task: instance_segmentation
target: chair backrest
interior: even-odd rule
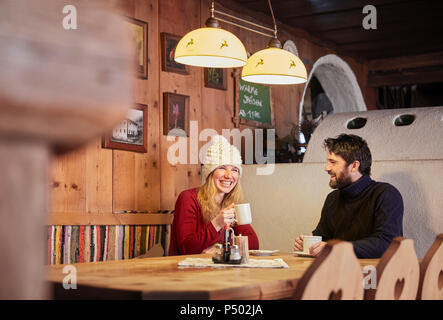
[[[426,300],[443,300],[443,233],[437,236],[434,242],[424,257],[420,264],[420,278],[417,299]]]
[[[415,300],[418,288],[420,271],[419,262],[414,247],[412,239],[408,239],[401,237],[395,237],[385,252],[376,267],[377,277],[376,289],[370,289],[365,291],[365,299],[370,300]]]
[[[162,246],[161,244],[155,244],[151,249],[144,254],[136,257],[134,258],[140,259],[145,258],[156,257],[160,257],[165,255],[165,251]]]
[[[314,261],[305,272],[298,282],[295,290],[294,299],[313,300],[359,300],[363,298],[364,291],[363,288],[363,278],[361,266],[354,252],[352,244],[348,242],[336,240],[332,240],[327,242],[325,247]]]

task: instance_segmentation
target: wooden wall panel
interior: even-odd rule
[[[85,173],[86,169],[86,148],[84,147],[73,152],[68,153],[53,159],[51,169],[51,201],[50,210],[56,212],[86,212],[86,177]]]
[[[147,105],[148,120],[147,153],[137,153],[115,150],[113,152],[114,165],[113,170],[113,210],[118,212],[124,210],[154,211],[160,209],[160,188],[155,185],[160,184],[159,151],[159,104],[158,81],[159,73],[158,69],[159,59],[157,50],[158,46],[158,10],[157,1],[135,0],[122,3],[121,10],[127,15],[148,23],[148,58],[147,62],[148,74],[148,79],[135,79],[134,102]]]
[[[113,151],[109,149],[105,149],[101,148],[101,139],[97,139],[86,146],[86,168],[85,172],[86,194],[86,213],[108,213],[112,212],[112,184],[113,186],[112,175]]]
[[[142,153],[135,154],[135,203],[137,210],[155,211],[161,209],[160,200],[160,188],[161,178],[159,136],[160,138],[160,113],[161,109],[159,105],[159,69],[160,63],[158,51],[159,45],[158,14],[158,0],[136,0],[135,18],[148,21],[148,80],[138,79],[136,87],[136,102],[148,105],[148,124],[147,153],[141,154]]]
[[[161,170],[161,207],[169,210],[174,208],[175,201],[179,193],[184,190],[198,186],[192,185],[188,178],[188,165],[177,164],[172,166],[168,161],[167,156],[168,149],[174,142],[168,142],[163,134],[163,115],[161,112],[160,120]],[[159,1],[159,33],[163,32],[172,34],[182,36],[196,28],[200,27],[200,1]],[[189,120],[201,122],[201,103],[202,72],[201,68],[195,67],[188,67],[189,74],[185,75],[171,72],[160,71],[160,93],[161,109],[163,109],[163,92],[171,92],[186,95],[190,97],[190,101]],[[161,60],[158,68],[161,70]],[[161,51],[159,47],[158,51],[160,56]],[[187,138],[188,145],[189,147],[189,138]]]
[[[113,150],[113,170],[112,168],[113,176],[113,212],[118,212],[126,210],[136,210],[135,195],[136,194],[135,187],[136,183],[135,178],[135,153],[133,152],[117,150]]]
[[[207,128],[215,129],[220,135],[222,133],[222,129],[232,129],[234,126],[231,118],[234,116],[234,94],[233,79],[231,75],[233,69],[229,68],[226,73],[228,78],[227,85],[227,90],[222,90],[204,87],[204,79],[202,85],[202,114],[201,123],[199,123],[199,129],[201,130]],[[202,73],[202,80],[205,77]]]
[[[144,210],[138,206],[139,203],[138,190],[140,188],[144,189],[144,175],[138,168],[145,167],[143,163],[148,156],[147,154],[140,154],[132,152],[117,150],[113,150],[113,165],[112,172],[113,194],[112,198],[113,202],[113,212],[118,212],[126,210]],[[150,42],[153,25],[149,20],[149,5],[147,1],[129,1],[121,6],[122,13],[143,21],[148,22],[148,57],[151,57]],[[135,83],[134,98],[134,102],[148,105],[148,118],[150,115],[148,92],[148,80],[142,79],[136,79]],[[147,62],[148,72],[148,79],[150,78],[152,69],[149,59]],[[150,131],[149,124],[148,126],[148,133]]]
[[[127,0],[111,0],[114,2],[110,5],[113,5],[117,12],[118,12],[123,15],[131,17],[133,17],[135,13],[135,1],[133,0],[125,1]],[[108,1],[109,4],[109,1],[108,0],[104,0],[104,1]]]

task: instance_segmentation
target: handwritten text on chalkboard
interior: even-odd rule
[[[270,114],[270,109],[269,88],[261,85],[249,83],[242,80],[240,80],[239,85],[239,117],[245,119],[254,121],[262,123],[271,123]]]
[[[251,86],[252,85],[246,84],[241,84],[240,86],[240,90],[246,92],[248,92],[250,95],[245,94],[243,97],[243,103],[252,105],[262,107],[262,101],[256,98],[254,98],[258,96],[258,89]]]

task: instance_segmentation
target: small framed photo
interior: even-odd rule
[[[225,68],[205,68],[204,71],[204,83],[205,87],[223,90],[227,90],[227,69]]]
[[[126,20],[129,25],[129,37],[134,48],[135,54],[135,72],[138,77],[143,79],[147,79],[148,42],[148,23],[146,22],[129,17],[127,17]]]
[[[182,136],[189,136],[189,96],[178,94],[166,92],[163,95],[163,135]],[[172,130],[177,129],[179,130]]]
[[[161,33],[161,44],[162,66],[162,71],[179,73],[187,75],[189,73],[186,65],[178,63],[174,60],[175,50],[178,43],[181,38],[182,37],[167,33]]]
[[[102,138],[102,147],[104,148],[115,149],[138,152],[147,153],[147,105],[139,104],[135,104],[129,111],[126,117],[109,133]]]

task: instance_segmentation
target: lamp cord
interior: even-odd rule
[[[277,38],[277,27],[273,11],[270,0],[268,0],[268,4],[270,9],[273,20],[274,26],[274,37]]]

